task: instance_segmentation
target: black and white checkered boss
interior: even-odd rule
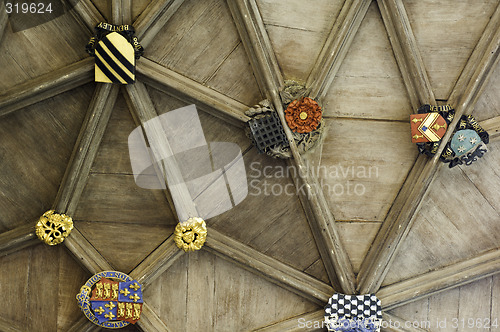
[[[380,332],[380,328],[382,319],[381,304],[380,300],[374,295],[370,294],[366,295],[354,295],[334,294],[329,300],[325,310],[325,320],[327,324],[328,331],[353,331]]]

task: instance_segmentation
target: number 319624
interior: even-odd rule
[[[46,4],[42,3],[6,3],[5,5],[7,14],[15,13],[16,14],[21,13],[26,14],[30,13],[31,14],[37,14],[52,13],[52,8],[51,3]]]

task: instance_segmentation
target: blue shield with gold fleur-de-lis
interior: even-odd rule
[[[117,301],[99,301],[91,300],[91,308],[94,312],[97,319],[98,319],[99,323],[103,323],[103,322],[115,320],[117,316]]]
[[[124,282],[118,282],[103,278],[95,285],[90,302],[91,308],[95,316],[100,324],[110,321],[126,321],[133,324],[139,320],[142,312],[143,299],[142,290],[142,285],[135,280]]]

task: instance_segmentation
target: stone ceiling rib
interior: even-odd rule
[[[441,164],[437,161],[439,153],[431,160],[419,157],[394,203],[362,267],[359,278],[359,290],[364,293],[377,291],[385,310],[498,273],[500,266],[500,248],[474,258],[384,287],[378,290],[401,243],[410,229],[415,215]],[[98,85],[55,202],[58,212],[74,213],[118,94],[119,87],[108,85]],[[272,281],[276,284],[323,305],[334,291],[330,286],[224,235],[210,229],[206,249]],[[283,80],[255,0],[227,0],[261,89],[274,103],[283,123],[284,119],[279,93]],[[394,52],[414,108],[424,103],[436,104],[402,0],[379,0],[378,2]],[[244,114],[247,106],[157,64],[146,58],[137,62],[138,77],[151,86],[184,100],[196,102],[199,107],[228,122],[243,127],[248,119]],[[321,191],[300,198],[305,211],[330,279],[339,281],[344,292],[353,294],[355,290],[352,268],[337,232],[334,218]],[[456,108],[458,117],[471,112],[488,78],[499,59],[500,29],[500,9],[499,5],[457,82],[449,100]],[[371,1],[347,0],[308,80],[314,96],[321,98],[328,90]],[[92,81],[93,58],[88,58],[54,72],[41,76],[9,90],[0,97],[0,117],[9,113]],[[131,272],[147,286],[184,253],[175,248],[171,236]],[[136,21],[138,33],[147,45],[184,0],[158,0],[152,2]],[[65,240],[65,245],[91,273],[113,268],[75,227],[70,237]],[[0,255],[4,255],[37,243],[32,224],[21,226],[0,235]],[[69,0],[90,32],[98,22],[105,20],[90,0]],[[144,84],[138,83],[126,88],[132,109],[149,109],[152,104]],[[263,331],[302,330],[297,328],[297,319],[322,320],[323,310],[318,310],[258,330]],[[143,331],[169,331],[153,310],[145,304],[139,325]],[[113,22],[129,23],[131,15],[131,0],[113,0]],[[487,130],[493,131],[491,139],[500,137],[500,121],[498,117],[481,122]],[[83,316],[70,331],[93,331],[99,329]],[[293,180],[297,186],[305,184],[312,188],[318,180],[310,174]],[[293,166],[303,168],[303,161],[292,141]],[[7,21],[4,9],[0,11],[0,42]],[[135,114],[141,123],[158,113]],[[386,331],[423,331],[419,329],[386,329]],[[385,313],[385,318],[403,322],[400,318]],[[442,141],[448,141],[451,135],[450,131]],[[0,320],[0,327],[11,323]],[[289,140],[291,130],[285,125]]]
[[[335,22],[324,46],[321,51],[317,61],[307,81],[306,87],[311,89],[309,96],[314,99],[318,99],[322,100],[328,92],[331,85],[339,69],[366,14],[372,1],[360,0],[346,0],[340,13]]]
[[[60,213],[65,213],[69,215],[73,215],[88,178],[91,167],[93,163],[106,128],[118,95],[119,87],[115,85],[105,84],[98,84],[91,102],[89,108],[66,171],[54,203],[54,209]]]
[[[26,330],[21,328],[19,325],[12,321],[7,320],[3,318],[0,318],[0,330],[3,332],[26,332]]]
[[[137,65],[137,70],[140,80],[150,86],[186,102],[191,103],[196,103],[196,106],[210,114],[238,127],[244,127],[249,119],[244,113],[248,108],[248,106],[203,85],[193,80],[164,67],[146,58],[142,58]]]
[[[487,131],[489,135],[490,142],[494,141],[498,141],[500,138],[500,116],[483,121],[479,123],[483,128],[483,129]]]
[[[101,327],[96,325],[89,321],[87,317],[85,315],[81,315],[81,317],[65,332],[96,332],[101,331]]]
[[[305,273],[278,261],[240,242],[222,234],[213,229],[209,229],[206,245],[206,249],[223,258],[237,264],[243,268],[263,277],[274,283],[307,299],[323,306],[334,291],[332,287],[310,276]]]
[[[128,274],[133,278],[143,285],[144,289],[153,282],[172,265],[179,258],[185,253],[174,244],[173,235],[171,235],[157,248],[152,252],[132,271]]]
[[[131,0],[112,0],[111,9],[112,7],[112,19],[113,23],[118,25],[125,24],[131,24],[132,17],[131,6]]]
[[[314,322],[324,322],[324,310],[312,311],[314,312],[307,313],[270,325],[260,328],[254,330],[254,332],[281,332],[285,331],[290,332],[303,332],[307,326],[302,327],[299,323],[304,322],[305,325],[309,321],[313,327]],[[321,328],[316,328],[307,328],[307,332],[314,332],[325,331]]]
[[[82,23],[82,25],[86,26],[89,32],[93,34],[94,28],[98,23],[102,22],[106,22],[106,20],[99,11],[94,5],[91,0],[66,0],[73,5],[73,12],[76,19]]]
[[[382,302],[384,310],[389,310],[443,291],[464,285],[500,273],[500,249],[494,249],[473,258],[468,259],[440,269],[436,270],[381,288],[377,294]]]
[[[388,35],[409,96],[412,107],[415,110],[423,104],[427,104],[436,105],[434,94],[423,62],[419,48],[414,35],[402,0],[379,0],[378,4],[386,29]]]
[[[167,326],[153,310],[147,303],[143,303],[142,311],[141,315],[141,319],[136,323],[142,331],[146,332],[150,331],[151,332],[156,332],[161,331],[167,332],[172,331]]]
[[[6,11],[5,4],[6,3],[2,2],[0,4],[0,44],[5,31],[5,30],[7,27],[8,19],[8,15]]]
[[[160,121],[154,122],[149,122],[147,128],[143,125],[148,121],[158,117],[158,113],[155,108],[147,90],[144,84],[140,82],[136,82],[135,84],[126,86],[126,90],[130,103],[133,117],[139,121],[145,134],[145,138],[149,145],[154,156],[155,160],[162,161],[163,179],[172,197],[175,207],[175,211],[181,222],[185,221],[192,217],[198,217],[199,215],[195,204],[186,184],[184,183],[181,170],[174,158],[166,158],[163,156],[172,156],[174,154],[166,136],[164,130]],[[167,179],[173,183],[178,184],[175,186],[169,186]]]
[[[0,96],[0,117],[4,116],[25,107],[52,97],[91,82],[93,81],[94,59],[87,58],[67,66],[40,76],[13,87],[3,92]]]
[[[146,48],[153,40],[156,35],[184,2],[184,0],[153,0],[135,21],[133,25],[136,31],[136,34],[142,46]]]
[[[416,213],[433,180],[442,164],[439,159],[445,145],[450,140],[452,133],[450,129],[445,135],[435,156],[429,160],[424,157],[419,157],[392,206],[388,215],[374,241],[361,267],[358,277],[358,290],[362,293],[372,293],[378,290],[391,265],[396,253],[411,227]],[[492,18],[466,66],[453,91],[449,102],[453,104],[456,110],[455,120],[450,124],[451,128],[455,127],[463,114],[470,114],[473,110],[478,97],[499,58],[500,52],[500,4],[495,14]]]
[[[35,226],[36,220],[27,224],[21,225],[11,230],[4,232],[0,234],[0,257],[8,255],[14,252],[30,246],[35,245],[40,243],[35,233]]]
[[[230,0],[228,3],[239,33],[249,57],[260,87],[264,94],[274,105],[279,115],[289,142],[294,159],[288,162],[293,166],[306,172],[296,172],[300,175],[294,178],[295,185],[299,188],[303,186],[310,189],[307,195],[301,192],[299,196],[326,269],[332,283],[337,280],[345,293],[354,293],[355,289],[353,270],[346,251],[341,242],[335,222],[323,192],[318,184],[318,180],[310,173],[297,149],[290,130],[285,121],[279,91],[283,83],[281,74],[264,25],[255,0]]]

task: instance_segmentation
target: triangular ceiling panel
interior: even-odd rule
[[[131,6],[132,22],[124,22],[127,23],[133,23],[137,18],[143,11],[152,0],[135,0],[131,2]],[[108,0],[92,0],[93,3],[107,21],[111,23],[111,9],[112,3]]]
[[[500,275],[496,275],[459,287],[450,289],[423,299],[401,306],[390,311],[390,313],[407,321],[413,324],[413,327],[431,331],[443,331],[448,332],[466,329],[475,327],[487,325],[490,327],[483,327],[486,330],[496,331],[499,324],[497,314],[500,307],[500,298],[498,295],[500,291]]]
[[[107,22],[112,23],[111,2],[112,1],[102,0],[92,0],[92,2],[97,9],[98,9],[100,13],[107,21]]]
[[[393,54],[377,4],[373,1],[364,19],[349,51],[340,68],[330,89],[323,102],[324,114],[326,121],[325,137],[321,146],[314,150],[307,159],[314,160],[314,169],[317,174],[336,220],[345,221],[383,221],[417,156],[417,150],[410,140],[407,120],[411,110],[406,90]],[[366,56],[368,49],[371,56]]]
[[[412,112],[406,89],[398,67],[379,11],[376,2],[373,2],[370,7],[336,76],[331,87],[323,101],[324,113],[325,117],[339,117],[388,120],[407,121]]]
[[[0,68],[9,68],[9,70],[2,70],[2,80],[0,80],[0,91],[7,89],[27,80],[66,66],[89,56],[85,51],[85,46],[90,38],[86,28],[82,28],[69,12],[51,21],[25,30],[14,32],[8,24],[2,40],[1,38]]]
[[[199,330],[214,331],[248,331],[304,313],[320,309],[316,305],[274,284],[208,252],[203,250],[181,256],[174,264],[145,290],[144,297],[171,331]]]
[[[128,146],[128,136],[136,126],[128,109],[124,97],[119,95],[90,174],[87,184],[83,192],[74,217],[76,221],[78,228],[100,253],[118,270],[128,272],[132,269],[171,234],[177,222],[174,217],[162,190],[152,190],[140,188],[135,182],[131,167]]]
[[[24,249],[5,257],[0,258],[0,289],[3,301],[7,304],[2,312],[2,319],[12,322],[13,330],[32,331],[66,331],[79,319],[81,312],[75,300],[75,295],[90,276],[88,272],[82,269],[64,247],[52,247],[40,243],[39,245]]]
[[[411,142],[409,135],[409,125],[403,122],[347,119],[336,118],[327,120],[326,137],[323,144],[320,159],[320,166],[314,166],[313,169],[320,179],[320,184],[330,204],[330,208],[337,221],[383,221],[417,156],[417,150]]]
[[[381,222],[338,222],[337,225],[341,240],[348,255],[353,268],[354,273],[358,273],[361,265],[381,225]]]
[[[317,261],[320,257],[300,201],[297,196],[297,190],[288,171],[292,172],[285,161],[273,159],[259,153],[253,148],[243,155],[244,157],[248,186],[248,196],[238,205],[226,212],[209,220],[210,224],[219,231],[244,243],[276,259],[303,271],[307,269]],[[314,276],[319,279],[326,280],[325,271],[319,266]],[[263,212],[257,216],[256,211]]]
[[[490,18],[498,4],[497,0],[478,1],[474,0],[446,0],[437,2],[432,0],[409,0],[404,2],[413,32],[415,36],[436,99],[445,100],[449,98],[453,87],[481,36]]]
[[[87,86],[61,94],[42,103],[37,103],[2,117],[0,123],[0,183],[0,228],[4,230],[12,228],[25,221],[37,218],[51,208],[72,152],[92,94],[92,86]]]
[[[221,93],[248,105],[253,105],[263,99],[253,73],[247,56],[241,42],[229,9],[225,1],[209,0],[207,1],[187,1],[183,3],[175,14],[166,24],[145,52],[145,56],[158,63],[193,80],[206,85]]]
[[[498,63],[495,68],[490,75],[489,80],[486,86],[478,100],[474,110],[473,114],[478,121],[481,121],[489,119],[500,116],[500,63]]]
[[[248,186],[248,193],[242,202],[228,211],[207,220],[207,226],[213,227],[221,232],[255,248],[260,251],[301,270],[305,270],[314,265],[308,272],[312,274],[319,279],[328,280],[321,262],[314,264],[320,258],[300,203],[296,194],[291,176],[286,174],[287,165],[284,161],[270,158],[266,155],[259,155],[245,134],[244,129],[227,124],[208,114],[198,111],[206,142],[231,142],[237,144],[243,155]],[[156,108],[161,114],[186,105],[174,98],[151,88],[150,93]],[[254,218],[257,210],[266,211],[266,218]],[[302,239],[300,243],[291,240],[298,237]],[[264,175],[264,169],[269,172]]]
[[[326,41],[336,19],[342,8],[344,1],[332,1],[324,0],[316,1],[312,4],[306,1],[294,0],[281,0],[277,1],[263,0],[258,0],[257,3],[284,78],[302,82],[306,81]]]
[[[497,248],[500,240],[499,207],[498,200],[493,200],[492,195],[498,195],[498,191],[494,189],[500,185],[500,175],[494,172],[499,162],[497,157],[500,144],[498,142],[490,144],[490,151],[481,159],[476,162],[470,170],[466,166],[450,169],[445,166],[441,168],[434,182],[417,215],[413,226],[398,251],[391,268],[384,281],[385,286],[401,280],[424,273],[430,270],[446,266],[450,264],[468,259],[488,250]]]

